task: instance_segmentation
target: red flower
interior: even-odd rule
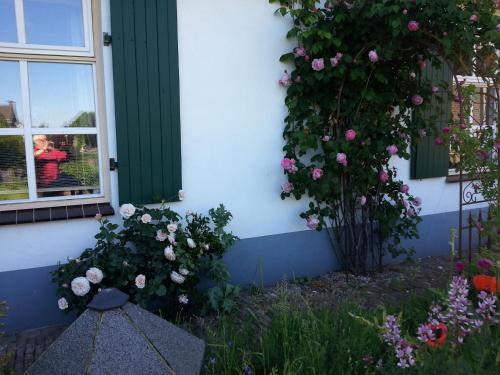
[[[443,345],[445,341],[447,336],[448,330],[445,324],[444,323],[440,323],[436,325],[432,324],[428,324],[428,328],[429,326],[433,332],[435,336],[435,339],[426,341],[426,345],[432,348],[438,348]]]
[[[500,285],[500,282],[497,283],[496,277],[492,276],[482,275],[477,275],[472,278],[472,282],[477,291],[485,291],[494,294],[496,293],[497,289]]]

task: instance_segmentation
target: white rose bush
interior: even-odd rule
[[[238,238],[224,229],[232,219],[232,214],[222,205],[215,209],[210,209],[208,215],[197,214],[190,211],[183,217],[163,204],[158,208],[136,207],[131,204],[123,204],[119,211],[124,221],[122,228],[102,217],[97,218],[100,228],[94,248],[85,249],[77,259],[70,259],[53,272],[53,279],[58,285],[59,300],[55,301],[62,311],[82,311],[99,290],[110,287],[116,287],[129,295],[132,302],[148,307],[162,305],[162,310],[174,315],[179,311],[189,311],[207,304],[214,307],[214,296],[223,295],[217,291],[228,288],[229,274],[222,260],[225,253]],[[197,287],[201,278],[211,280],[215,286],[204,292],[200,292]]]

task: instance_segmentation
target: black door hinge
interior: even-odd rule
[[[114,159],[116,158],[111,158],[109,159],[110,165],[109,163],[110,167],[110,170],[113,171],[117,169],[118,167],[118,162]]]
[[[112,41],[112,36],[108,32],[104,32],[103,35],[103,42],[104,46],[108,46],[111,45]]]

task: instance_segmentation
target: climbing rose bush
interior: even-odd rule
[[[231,288],[228,283],[229,274],[222,260],[223,255],[238,238],[225,230],[233,215],[222,206],[209,210],[208,216],[188,211],[183,217],[164,205],[158,208],[136,207],[131,204],[125,204],[119,209],[123,220],[123,229],[98,215],[100,227],[95,247],[87,249],[76,259],[71,259],[54,271],[53,278],[58,286],[59,299],[57,303],[61,310],[83,310],[93,297],[102,288],[115,287],[130,295],[132,301],[146,307],[150,303],[160,299],[166,300],[168,307],[167,314],[172,315],[181,309],[198,307],[221,288]],[[214,287],[203,293],[198,290],[201,275],[213,281]]]
[[[418,237],[417,227],[422,200],[414,196],[405,182],[399,179],[392,160],[397,157],[406,159],[410,158],[410,147],[426,135],[437,134],[434,123],[424,120],[424,114],[434,102],[439,102],[452,92],[447,82],[432,82],[422,76],[428,66],[441,67],[444,63],[454,72],[470,68],[478,56],[476,51],[490,49],[498,43],[497,18],[494,14],[494,2],[490,0],[357,0],[353,1],[269,0],[279,5],[278,12],[292,23],[287,36],[297,45],[280,59],[288,65],[285,74],[279,82],[287,92],[285,103],[288,111],[285,121],[282,167],[287,180],[282,186],[282,199],[309,197],[309,205],[300,215],[311,230],[327,229],[338,258],[344,269],[359,274],[381,265],[387,251],[395,256],[412,251],[402,246],[403,239]]]

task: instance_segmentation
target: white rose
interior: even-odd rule
[[[158,230],[156,233],[156,240],[160,241],[161,242],[165,241],[167,239],[168,235],[164,232],[162,230]]]
[[[187,241],[188,246],[191,248],[195,248],[196,246],[196,244],[194,240],[190,238],[188,238]]]
[[[170,276],[172,281],[173,281],[174,283],[181,284],[185,281],[185,277],[174,271],[172,271]]]
[[[141,289],[145,287],[146,278],[145,275],[141,274],[139,274],[135,279],[135,284],[137,288]]]
[[[175,261],[176,257],[175,253],[174,252],[172,246],[167,246],[164,250],[164,255],[167,260],[171,261]]]
[[[184,276],[185,276],[189,275],[189,271],[187,269],[183,268],[179,268],[179,273]]]
[[[103,274],[101,270],[95,267],[93,267],[88,270],[87,269],[86,276],[87,280],[94,284],[97,284],[101,282],[103,278]]]
[[[127,219],[134,215],[136,208],[131,204],[123,204],[120,208],[120,214],[126,219]]]
[[[141,221],[145,224],[146,224],[150,223],[152,219],[151,215],[146,213],[141,216]]]
[[[84,277],[78,277],[74,279],[73,279],[71,283],[71,288],[74,294],[78,296],[83,296],[87,294],[90,290],[90,285],[88,280]]]
[[[187,304],[189,303],[189,299],[188,299],[187,295],[183,294],[178,297],[178,299],[179,303],[183,304]]]
[[[183,190],[179,190],[178,195],[180,201],[184,200],[186,198],[186,194]]]
[[[58,300],[58,306],[60,310],[64,310],[68,308],[68,304],[67,300],[63,297]]]
[[[170,233],[173,233],[177,231],[178,227],[176,223],[172,223],[167,225],[167,228]]]
[[[203,246],[206,251],[208,251],[210,248],[209,244],[204,244]]]

